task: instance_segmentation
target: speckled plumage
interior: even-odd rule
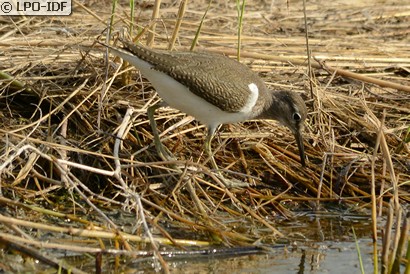
[[[261,99],[267,93],[265,83],[259,78],[257,74],[242,64],[234,60],[223,55],[203,52],[164,52],[151,50],[138,45],[133,45],[129,43],[125,43],[125,48],[140,58],[152,64],[154,69],[165,73],[189,88],[195,94],[221,109],[227,112],[239,112],[246,103],[250,94],[248,84],[253,83],[258,86]],[[239,75],[240,81],[237,80]]]
[[[141,70],[142,74],[150,80],[160,96],[169,105],[191,115],[208,126],[208,135],[207,142],[209,143],[218,125],[225,123],[241,122],[250,119],[271,119],[278,120],[289,128],[295,136],[301,157],[301,163],[305,166],[305,159],[302,132],[307,113],[306,105],[300,95],[291,91],[275,90],[269,90],[262,79],[254,72],[246,66],[223,55],[203,52],[168,52],[153,50],[123,41],[124,48],[117,48],[106,45],[115,55],[119,56]]]

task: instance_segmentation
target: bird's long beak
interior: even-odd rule
[[[302,130],[299,129],[299,130],[294,133],[296,141],[298,146],[300,158],[301,163],[304,168],[306,166],[305,159],[304,145],[303,142]]]

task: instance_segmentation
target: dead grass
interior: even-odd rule
[[[292,218],[294,209],[326,206],[327,201],[341,203],[343,207],[371,208],[371,181],[375,183],[378,212],[383,213],[391,198],[404,205],[409,204],[410,160],[409,134],[410,120],[410,57],[409,25],[410,5],[385,2],[379,5],[363,2],[346,5],[341,1],[308,3],[309,41],[313,59],[313,79],[307,77],[303,15],[299,2],[282,3],[271,6],[263,0],[246,6],[242,38],[242,61],[260,74],[271,88],[304,92],[310,112],[305,131],[305,146],[309,161],[305,170],[298,164],[297,148],[290,131],[273,122],[263,121],[223,126],[214,140],[213,146],[217,163],[231,177],[248,182],[253,186],[242,189],[225,189],[211,170],[203,151],[205,129],[195,121],[172,109],[162,109],[157,112],[157,122],[165,144],[178,158],[175,162],[161,162],[153,146],[146,110],[159,99],[150,85],[135,69],[119,67],[119,61],[110,56],[107,64],[103,50],[94,40],[104,32],[111,7],[101,2],[85,7],[77,3],[71,17],[0,17],[0,69],[4,74],[0,83],[1,159],[0,163],[2,203],[0,238],[37,247],[86,252],[137,255],[140,250],[152,250],[147,244],[164,244],[206,246],[221,243],[228,246],[248,245],[255,242],[269,244],[287,236],[275,228],[276,215]],[[214,4],[206,16],[196,49],[234,54],[237,40],[237,15],[234,3]],[[189,48],[207,4],[201,0],[187,6],[174,49],[181,50]],[[170,1],[163,1],[156,27],[154,48],[167,48],[178,10]],[[138,7],[136,28],[142,29],[150,25],[152,6]],[[114,28],[118,30],[127,25],[128,4],[122,2],[117,11]],[[54,235],[43,241],[27,232],[29,228],[72,236],[66,240],[58,240]],[[125,85],[123,76],[130,71],[132,82]],[[133,217],[124,220],[119,214],[132,211]],[[371,79],[383,80],[387,84],[373,83]],[[354,73],[345,76],[339,69]],[[310,96],[309,80],[314,88]],[[70,220],[68,227],[63,220]]]

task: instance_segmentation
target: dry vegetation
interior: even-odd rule
[[[205,246],[221,243],[227,246],[243,246],[256,242],[270,244],[288,236],[274,227],[278,217],[293,218],[294,210],[302,208],[325,208],[328,202],[357,211],[371,209],[372,182],[375,186],[378,214],[386,213],[390,199],[394,198],[396,208],[409,203],[410,161],[410,6],[392,1],[382,1],[377,6],[371,1],[330,1],[309,1],[307,8],[310,49],[312,53],[312,75],[308,75],[302,1],[261,1],[249,1],[246,7],[242,37],[241,61],[260,73],[271,89],[286,89],[303,92],[309,108],[309,115],[305,130],[305,146],[308,157],[308,168],[300,168],[295,140],[287,129],[271,121],[254,121],[221,127],[213,142],[216,161],[226,176],[248,182],[250,187],[239,189],[225,189],[212,170],[203,149],[205,129],[191,118],[172,109],[164,108],[157,111],[157,121],[163,142],[178,159],[173,162],[162,162],[156,152],[146,113],[147,108],[159,100],[151,86],[135,69],[118,65],[121,61],[110,56],[106,60],[105,51],[95,40],[104,40],[112,3],[101,1],[84,7],[75,1],[73,14],[68,17],[0,17],[0,105],[1,136],[0,164],[1,240],[14,244],[79,252],[124,254],[135,255],[142,250],[156,250],[155,244]],[[215,1],[205,18],[196,49],[222,52],[234,56],[237,43],[237,11],[234,3]],[[188,4],[176,41],[175,50],[188,50],[208,3],[199,0]],[[178,5],[172,1],[163,1],[156,27],[153,48],[168,48],[178,13]],[[136,23],[133,35],[152,24],[152,6],[147,1],[136,8]],[[120,1],[114,20],[114,34],[129,24],[129,10],[127,1]],[[29,229],[39,231],[36,236]],[[146,41],[147,33],[140,40]]]

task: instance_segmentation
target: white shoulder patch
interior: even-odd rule
[[[248,99],[245,105],[244,105],[240,111],[240,112],[244,112],[247,113],[251,112],[256,103],[257,100],[259,95],[259,89],[255,83],[250,83],[248,86],[248,87],[250,91]]]

